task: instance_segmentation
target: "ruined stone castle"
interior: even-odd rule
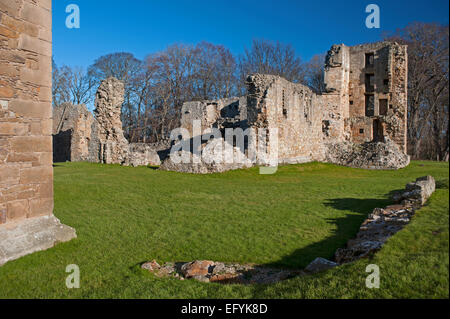
[[[314,161],[328,162],[349,166],[372,169],[396,169],[408,165],[410,159],[406,154],[407,96],[407,46],[387,41],[350,47],[343,45],[333,45],[326,57],[324,78],[326,90],[323,94],[316,94],[305,85],[290,82],[278,76],[258,74],[250,75],[247,80],[248,93],[245,97],[210,101],[187,102],[183,106],[182,111],[181,126],[192,132],[192,124],[196,121],[200,121],[202,130],[215,127],[222,131],[227,128],[264,128],[269,131],[274,128],[278,128],[278,163],[300,163]],[[162,165],[163,169],[193,172],[224,171],[228,167],[204,167],[200,165],[174,165],[167,160]],[[270,150],[270,140],[267,146]]]

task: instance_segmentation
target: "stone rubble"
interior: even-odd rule
[[[180,263],[167,262],[160,267],[155,261],[144,263],[141,268],[149,271],[160,277],[170,277],[180,279],[178,280],[193,279],[202,282],[213,282],[225,284],[268,284],[277,282],[289,278],[303,274],[303,271],[277,269],[252,265],[245,265],[234,263],[227,263],[204,260],[197,260],[192,262]]]
[[[159,166],[161,163],[160,157],[154,148],[147,144],[141,143],[130,143],[129,146],[128,156],[125,164],[135,167],[140,166],[145,166],[150,165],[155,166]]]
[[[338,266],[338,264],[334,262],[321,257],[318,257],[309,264],[305,269],[306,272],[310,273],[314,273],[324,271],[332,268]]]
[[[361,144],[357,144],[350,142],[345,142],[332,144],[328,144],[328,149],[326,153],[326,158],[327,162],[339,165],[359,168],[372,169],[398,169],[408,166],[410,162],[410,157],[402,152],[397,145],[387,138],[386,138],[384,142],[369,142]]]
[[[186,163],[177,163],[171,159],[170,154],[167,159],[163,162],[159,169],[167,171],[175,171],[187,173],[203,174],[214,173],[220,173],[231,170],[248,168],[253,166],[252,162],[243,154],[239,148],[233,146],[233,163],[225,163],[223,157],[219,154],[211,152],[205,152],[200,156],[196,154],[192,154],[191,152],[179,151],[173,153],[180,158],[186,157],[192,159]],[[225,145],[226,141],[222,138],[208,141],[207,143],[202,145],[202,150],[214,150],[216,146],[219,146],[222,150]]]

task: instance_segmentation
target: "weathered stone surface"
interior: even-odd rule
[[[193,262],[183,263],[176,263],[170,262],[166,263],[159,268],[155,267],[150,267],[149,264],[155,264],[155,261],[143,264],[142,268],[150,271],[159,277],[172,277],[180,280],[191,279],[203,282],[212,282],[224,284],[256,284],[254,283],[267,284],[274,283],[285,279],[304,274],[303,271],[277,269],[268,267],[231,263],[226,263],[203,260],[198,260]]]
[[[181,151],[175,152],[164,161],[160,167],[161,170],[174,171],[189,173],[203,174],[214,173],[220,173],[231,170],[238,169],[253,167],[253,163],[241,152],[239,148],[235,147],[232,148],[233,152],[233,163],[226,163],[223,155],[220,151],[216,152],[212,151],[219,145],[219,150],[224,150],[226,141],[223,139],[215,139],[207,142],[206,144],[202,145],[202,155],[193,154],[190,152]],[[182,162],[180,163],[173,160],[174,156],[181,158],[191,158],[187,163]]]
[[[320,257],[314,259],[304,270],[310,273],[315,273],[327,270],[337,266],[339,265],[336,262],[330,261],[324,258]]]
[[[182,266],[181,269],[182,274],[187,278],[205,276],[211,273],[214,267],[214,262],[212,261],[203,260],[201,261],[197,260],[190,263],[187,263]]]
[[[162,267],[154,260],[153,261],[144,263],[141,267],[143,269],[144,269],[151,271],[158,270]]]
[[[357,144],[350,142],[345,142],[333,144],[328,144],[326,159],[327,162],[345,166],[369,169],[397,169],[405,167],[409,165],[410,157],[402,152],[396,144],[389,140],[384,141],[386,142],[369,142],[362,144]]]
[[[60,106],[53,108],[53,161],[57,162],[74,161],[72,162],[81,161],[98,162],[100,151],[99,128],[98,123],[90,111],[89,112],[85,105],[73,105],[69,103],[65,103]]]
[[[129,146],[129,150],[127,160],[125,163],[134,167],[139,166],[145,166],[150,165],[155,166],[159,166],[161,163],[160,157],[155,149],[148,145],[143,143],[130,143]]]
[[[408,202],[413,203],[417,205],[423,205],[432,194],[435,191],[436,185],[434,178],[430,176],[419,177],[415,182],[406,184],[405,191],[394,195],[393,198],[397,203],[403,200],[407,200]]]
[[[94,112],[100,128],[99,134],[99,138],[101,146],[100,155],[100,162],[108,164],[121,164],[125,163],[128,156],[128,142],[124,137],[121,118],[121,110],[123,101],[124,89],[124,83],[113,77],[110,77],[102,81],[97,91],[95,103],[96,107]]]
[[[53,216],[42,216],[42,217],[27,219],[20,222],[0,225],[0,265],[28,254],[38,251],[45,250],[52,247],[59,242],[65,242],[77,237],[74,229],[68,226],[61,224],[59,220]]]

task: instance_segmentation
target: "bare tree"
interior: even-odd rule
[[[70,101],[70,97],[67,87],[68,89],[67,77],[65,77],[62,71],[56,64],[52,57],[52,102],[54,107],[59,107],[62,103]]]
[[[87,73],[83,68],[79,67],[72,67],[64,66],[60,68],[61,75],[64,79],[65,86],[64,90],[68,96],[67,102],[71,101],[70,102],[75,105],[84,104],[88,104],[91,100],[92,94],[92,90],[94,86],[95,81]]]
[[[245,48],[244,53],[239,59],[239,71],[241,83],[244,83],[247,75],[249,74],[256,73],[278,75],[283,77],[289,81],[296,83],[305,83],[305,75],[302,63],[300,58],[296,53],[294,49],[291,45],[278,42],[273,42],[265,40],[254,40],[250,49]],[[244,89],[241,85],[241,91]]]
[[[324,75],[325,54],[319,54],[313,56],[308,62],[304,64],[305,79],[306,83],[314,92],[319,94],[325,92]]]
[[[228,49],[220,45],[216,45],[206,42],[200,42],[195,48],[193,52],[193,70],[192,78],[193,82],[194,98],[202,100],[207,99],[217,99],[229,97],[236,94],[236,60]]]

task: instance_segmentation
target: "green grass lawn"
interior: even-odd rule
[[[208,175],[195,175],[160,171],[145,167],[135,168],[84,163],[54,164],[55,214],[64,223],[76,228],[78,238],[45,251],[26,256],[0,267],[0,298],[422,298],[449,297],[449,163],[413,162],[409,167],[396,171],[372,171],[315,163],[280,167],[275,175],[258,175],[258,168]],[[438,183],[438,188],[425,207],[419,211],[408,226],[390,239],[381,251],[370,260],[365,259],[312,276],[295,278],[272,285],[224,285],[155,277],[139,267],[142,262],[155,259],[159,262],[204,259],[228,262],[252,263],[289,268],[303,268],[316,257],[332,258],[334,252],[356,234],[361,223],[374,207],[383,207],[391,203],[388,194],[423,175],[433,175]],[[81,289],[66,289],[66,269],[68,264],[78,264],[81,272]],[[381,280],[379,289],[365,288],[366,268],[368,264],[379,264]]]

